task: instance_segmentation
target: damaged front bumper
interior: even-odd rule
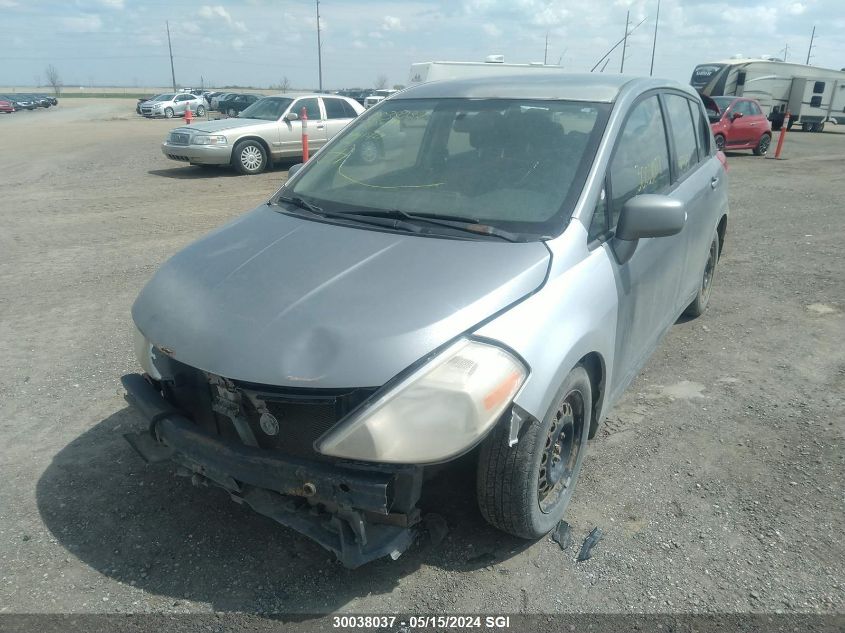
[[[151,463],[169,460],[188,470],[196,483],[208,481],[226,489],[235,501],[247,504],[255,510],[307,536],[333,552],[346,567],[354,568],[372,560],[388,555],[395,559],[408,548],[413,539],[412,529],[419,521],[419,511],[416,507],[422,484],[422,468],[415,466],[384,466],[346,462],[323,462],[276,454],[272,451],[221,438],[206,432],[166,400],[152,382],[138,373],[121,377],[129,399],[150,423],[149,432],[125,435],[128,441],[146,461]]]

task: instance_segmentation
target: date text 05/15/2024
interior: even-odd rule
[[[469,616],[449,615],[424,615],[403,617],[376,615],[371,616],[355,615],[353,616],[332,616],[332,624],[334,628],[345,629],[363,629],[399,626],[409,629],[448,628],[462,629],[491,628],[506,629],[510,627],[510,616],[487,616],[473,615]]]

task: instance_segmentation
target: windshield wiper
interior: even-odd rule
[[[397,216],[382,216],[374,215],[328,211],[299,197],[290,197],[280,196],[275,201],[285,203],[307,211],[315,215],[328,218],[344,219],[366,224],[407,231],[407,232],[418,233],[422,232],[418,226]]]
[[[423,213],[410,213],[397,208],[387,210],[373,210],[354,214],[372,217],[398,218],[414,222],[425,222],[430,224],[448,227],[461,231],[483,236],[492,236],[512,242],[522,241],[519,235],[490,225],[484,224],[475,218],[452,215],[447,215]]]

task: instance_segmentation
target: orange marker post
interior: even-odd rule
[[[190,106],[189,104],[186,108],[184,116],[184,120],[186,125],[190,125],[193,117]]]
[[[781,127],[778,141],[775,153],[775,159],[780,159],[785,137],[787,132],[789,123],[791,116],[790,112],[787,111],[783,122]]]
[[[308,119],[307,115],[307,111],[305,107],[302,107],[300,117],[302,125],[302,138],[303,158],[303,162],[307,162],[309,159],[309,151],[308,144],[307,125]]]

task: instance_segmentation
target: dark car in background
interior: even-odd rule
[[[31,96],[24,94],[9,95],[16,110],[35,110],[38,106]]]
[[[235,93],[228,95],[227,99],[218,100],[217,106],[217,110],[230,116],[235,116],[261,98],[261,96],[252,94],[241,94]]]

